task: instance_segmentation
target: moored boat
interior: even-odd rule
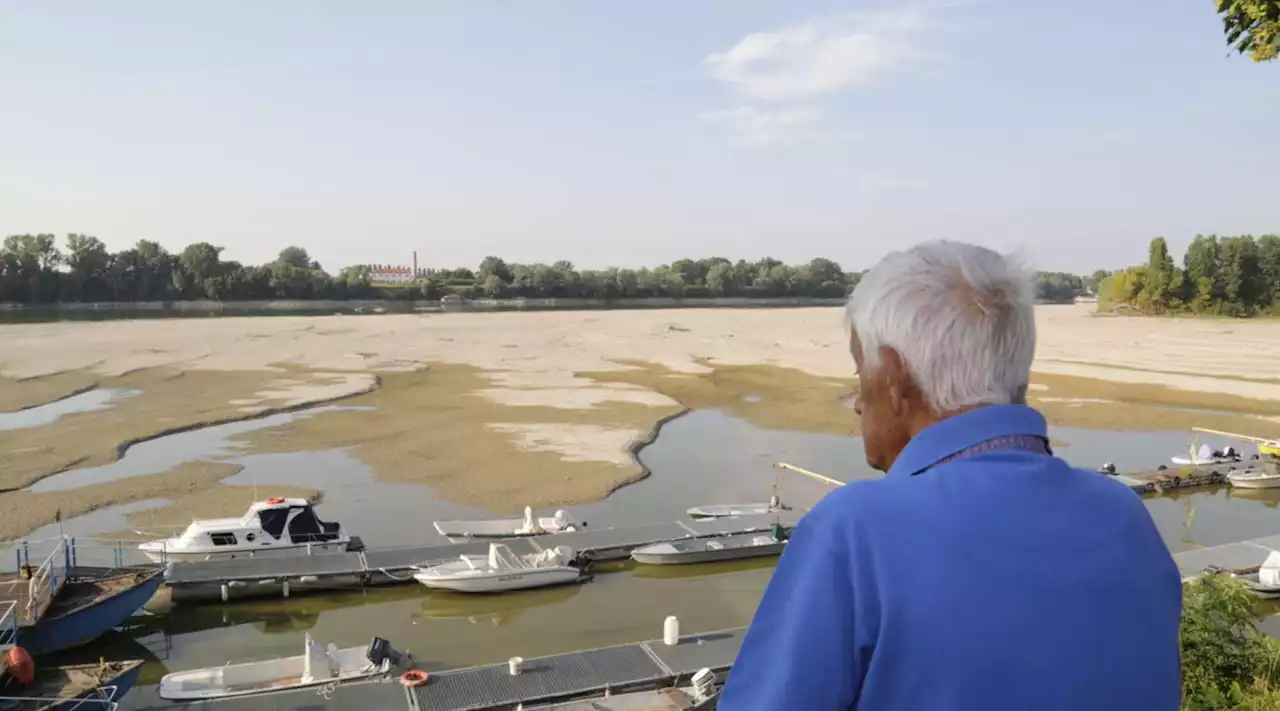
[[[551,517],[535,517],[531,507],[526,507],[522,519],[459,520],[434,522],[434,526],[441,535],[452,538],[501,538],[520,537],[574,531],[586,526],[585,522],[577,523],[567,511],[559,510]]]
[[[346,550],[352,539],[337,522],[324,522],[318,518],[310,501],[296,498],[274,497],[252,503],[244,516],[230,518],[196,519],[179,536],[144,542],[137,548],[154,562],[226,559],[251,555],[304,553],[326,550]]]
[[[728,504],[695,506],[686,510],[687,515],[694,518],[717,518],[756,515],[765,515],[788,509],[781,502],[777,496],[773,496],[768,502],[760,503]]]
[[[1243,489],[1263,489],[1280,488],[1280,474],[1266,469],[1254,469],[1245,471],[1228,473],[1226,478],[1231,486]]]
[[[1192,456],[1171,456],[1171,462],[1176,465],[1183,466],[1210,466],[1238,462],[1243,458],[1234,448],[1229,446],[1221,450],[1213,450],[1206,444],[1202,444],[1198,450],[1188,453]]]
[[[117,703],[137,683],[144,660],[128,660],[124,661],[40,667],[37,663],[32,683],[24,685],[11,676],[0,685],[0,710],[9,711],[112,711]]]
[[[164,699],[187,701],[245,696],[369,678],[386,674],[393,665],[400,666],[410,658],[390,648],[386,640],[376,637],[368,646],[339,649],[331,643],[323,648],[307,633],[304,639],[304,655],[271,659],[177,672],[165,675],[160,682],[158,693]]]
[[[654,565],[668,565],[702,563],[780,555],[785,547],[787,538],[778,531],[770,534],[750,533],[704,538],[684,539],[650,545],[632,551],[631,556],[636,562]]]
[[[693,676],[689,684],[685,686],[618,694],[608,693],[590,698],[533,706],[521,706],[528,711],[711,711],[716,708],[719,696],[719,689],[716,682],[716,675],[709,669],[702,669]]]
[[[562,546],[525,556],[517,555],[504,544],[492,543],[487,556],[473,555],[462,555],[458,561],[425,567],[415,567],[414,578],[428,588],[479,593],[499,592],[537,588],[580,581],[584,572],[576,563],[572,549]]]

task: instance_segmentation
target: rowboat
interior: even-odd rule
[[[247,696],[375,677],[387,673],[393,664],[398,666],[409,657],[390,648],[385,640],[376,637],[368,646],[339,649],[333,644],[322,647],[307,633],[304,637],[304,655],[271,659],[170,673],[161,678],[158,693],[164,699],[187,701]]]
[[[1266,469],[1253,469],[1237,473],[1227,473],[1227,480],[1231,486],[1243,489],[1263,489],[1280,488],[1280,474]]]
[[[707,505],[697,506],[687,509],[687,515],[694,518],[717,518],[756,515],[765,515],[787,509],[781,503],[777,496],[773,496],[768,502],[762,503],[729,504],[715,505]]]
[[[5,679],[0,689],[0,709],[12,711],[108,711],[115,708],[116,703],[136,684],[144,661],[140,660],[36,667],[34,681],[27,686],[20,685],[16,679]]]
[[[322,522],[317,516],[310,501],[297,498],[272,497],[252,504],[244,515],[239,517],[195,520],[179,536],[144,542],[137,547],[142,553],[155,562],[227,559],[252,555],[317,552],[322,550],[345,551],[352,540],[337,522]]]
[[[526,506],[523,519],[460,520],[435,522],[434,526],[441,535],[451,538],[500,538],[519,537],[571,531],[576,531],[579,525],[585,527],[586,523],[577,524],[568,512],[559,509],[553,517],[535,517],[531,508]]]
[[[786,538],[777,534],[745,533],[733,535],[707,538],[686,539],[649,545],[632,551],[631,556],[637,562],[654,565],[667,565],[701,563],[780,555],[786,544]]]
[[[533,554],[522,556],[514,553],[506,545],[491,542],[488,556],[461,555],[460,560],[427,567],[415,566],[413,578],[429,588],[478,593],[501,592],[544,587],[580,581],[584,572],[576,563],[573,550],[565,545]]]
[[[521,706],[528,711],[713,711],[716,707],[719,695],[714,672],[704,668],[695,675],[687,686],[619,694],[610,694],[584,699],[534,706]]]
[[[1171,457],[1171,462],[1176,465],[1183,466],[1210,466],[1241,461],[1241,456],[1234,448],[1229,446],[1220,451],[1213,450],[1206,444],[1202,444],[1198,451],[1190,452],[1192,456],[1188,457],[1177,456]]]

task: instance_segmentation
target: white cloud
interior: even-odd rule
[[[699,118],[728,126],[741,142],[756,145],[772,145],[797,143],[817,135],[815,128],[822,121],[822,111],[809,107],[764,110],[753,106],[741,106],[736,108],[716,110],[703,113]]]
[[[928,26],[929,16],[920,7],[846,16],[840,19],[810,23],[747,35],[727,51],[709,55],[704,60],[713,78],[732,85],[753,99],[764,101],[784,101],[811,97],[866,83],[911,63],[925,55],[919,44],[921,34]]]

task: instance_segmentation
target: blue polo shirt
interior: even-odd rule
[[[1022,449],[1000,449],[939,463],[947,457],[999,436],[1047,436],[1046,420],[1030,406],[1004,405],[980,408],[936,423],[912,439],[883,479],[851,483],[826,495],[798,524],[758,608],[718,704],[719,711],[1145,711],[1176,711],[1180,706],[1179,626],[1181,595],[1180,574],[1138,496],[1110,477],[1072,468],[1059,458]]]

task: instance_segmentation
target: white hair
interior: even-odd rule
[[[935,240],[887,255],[864,275],[845,306],[847,325],[854,329],[861,345],[864,370],[880,366],[879,348],[884,345],[898,352],[930,406],[938,412],[949,412],[970,406],[1018,403],[1025,394],[1035,350],[1034,294],[1031,277],[1015,260],[979,246]]]

